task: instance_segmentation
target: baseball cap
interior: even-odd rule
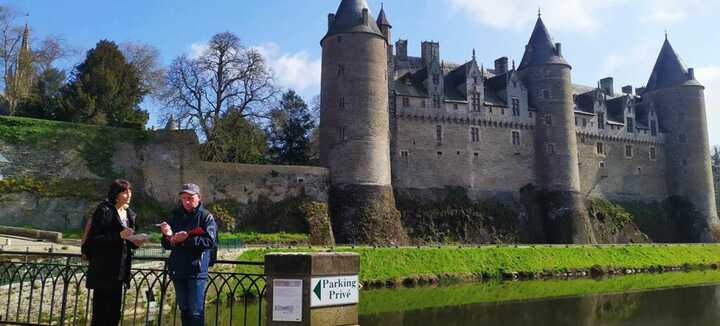
[[[178,194],[187,193],[191,195],[195,195],[200,193],[200,189],[198,185],[191,183],[187,183],[189,184],[185,184],[182,186],[182,190]]]

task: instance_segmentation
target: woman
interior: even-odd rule
[[[98,205],[86,227],[82,247],[82,253],[87,257],[89,264],[86,283],[86,287],[94,290],[92,308],[92,325],[118,325],[121,317],[120,310],[123,292],[123,286],[129,286],[132,251],[141,245],[142,241],[132,237],[134,233],[136,214],[128,207],[132,197],[132,186],[127,180],[117,179],[110,186],[106,200]]]

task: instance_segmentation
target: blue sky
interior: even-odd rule
[[[616,90],[625,85],[641,86],[646,83],[667,29],[671,43],[688,66],[696,68],[696,76],[706,87],[711,144],[720,144],[720,23],[716,14],[720,8],[720,1],[675,0],[385,0],[384,6],[393,28],[393,42],[399,38],[408,39],[410,55],[419,55],[420,42],[424,40],[440,41],[442,59],[459,63],[469,60],[474,47],[480,61],[489,67],[497,57],[506,56],[519,62],[537,16],[538,7],[542,8],[543,18],[555,41],[563,43],[564,56],[573,66],[573,82],[594,86],[600,78],[614,76]],[[151,44],[160,50],[162,61],[167,64],[178,55],[200,49],[214,33],[230,31],[238,35],[246,46],[256,47],[265,54],[281,86],[294,88],[308,100],[319,92],[320,50],[319,42],[326,30],[327,14],[336,10],[340,0],[212,0],[200,1],[178,0],[83,0],[61,1],[37,0],[11,0],[3,2],[30,14],[29,21],[35,39],[39,40],[46,35],[59,35],[82,53],[61,63],[67,68],[79,62],[86,51],[102,38],[118,42],[133,41]],[[380,0],[367,0],[374,15],[380,10]],[[158,119],[154,103],[145,103],[153,114],[153,123]]]

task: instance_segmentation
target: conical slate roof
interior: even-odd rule
[[[345,33],[366,33],[378,35],[380,37],[384,37],[370,11],[366,0],[342,0],[335,15],[335,19],[329,28],[328,32],[323,38],[323,40],[328,37],[333,35]],[[368,9],[368,25],[363,24],[362,17],[362,13],[363,9]]]
[[[697,81],[688,77],[688,70],[673,48],[670,43],[666,38],[659,54],[652,72],[646,87],[646,92],[664,88],[682,85],[701,85]]]
[[[384,7],[381,3],[381,9],[376,22],[379,27],[381,26],[385,26],[392,27],[392,26],[388,20],[384,11]]]
[[[538,18],[527,46],[518,70],[521,70],[529,66],[548,64],[562,64],[569,65],[562,56],[557,54],[557,50],[548,31],[540,16]]]

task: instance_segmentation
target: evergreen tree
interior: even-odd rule
[[[264,163],[264,156],[267,151],[267,139],[262,129],[253,123],[247,120],[239,110],[231,110],[221,116],[214,128],[214,132],[201,147],[201,155],[202,159],[207,161],[224,162],[257,164]]]
[[[315,122],[307,105],[302,98],[292,90],[288,90],[282,97],[279,108],[275,110],[271,113],[272,119],[269,131],[269,135],[271,146],[270,153],[274,164],[302,165],[310,162],[310,156],[311,132],[315,126]]]
[[[142,128],[148,120],[148,113],[138,107],[144,95],[136,69],[126,61],[125,57],[114,42],[103,40],[96,44],[95,48],[88,51],[85,59],[77,68],[69,84],[63,91],[64,119],[73,121],[122,127],[132,126]]]
[[[57,120],[63,114],[61,110],[61,91],[66,77],[64,71],[53,68],[48,68],[39,75],[34,82],[28,97],[20,101],[17,108],[16,115],[35,118]]]

